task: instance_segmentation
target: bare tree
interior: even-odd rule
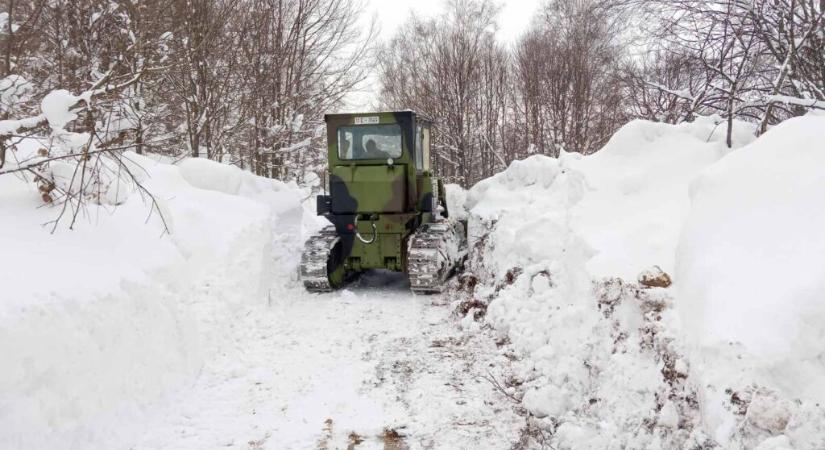
[[[661,49],[646,54],[637,61],[626,63],[621,74],[621,81],[624,91],[624,97],[630,116],[673,124],[694,119],[697,114],[703,113],[702,109],[707,93],[704,68],[697,63],[697,59]],[[678,86],[680,90],[672,90],[667,86]]]
[[[825,108],[821,102],[825,55],[822,44],[823,2],[816,0],[759,0],[747,3],[731,0],[682,0],[672,1],[649,0],[636,3],[646,7],[654,19],[649,22],[661,24],[651,35],[662,52],[668,53],[671,60],[688,60],[703,67],[705,81],[698,85],[685,85],[683,80],[670,80],[680,85],[663,85],[647,79],[648,85],[658,88],[664,94],[676,97],[693,105],[698,113],[720,113],[727,121],[727,145],[732,146],[732,125],[735,118],[759,122],[759,131],[764,132],[770,123],[776,123],[790,116],[802,114],[808,108]]]
[[[618,45],[618,37],[621,33],[621,10],[613,9],[607,3],[580,0],[574,2],[548,1],[533,28],[521,38],[516,51],[516,90],[527,138],[527,145],[537,148],[539,152],[557,156],[561,150],[589,153],[596,151],[626,118],[619,84],[622,53]]]
[[[812,0],[760,0],[748,11],[753,19],[755,34],[769,54],[778,65],[778,71],[771,81],[770,94],[766,100],[767,105],[760,121],[759,132],[764,133],[769,123],[779,120],[775,115],[775,102],[782,99],[781,94],[787,93],[797,98],[800,104],[813,106],[817,102],[806,102],[805,99],[825,101],[825,30],[825,2]]]
[[[509,58],[507,53],[495,39],[495,21],[499,11],[492,1],[453,0],[446,3],[446,14],[440,18],[427,20],[412,16],[392,41],[383,48],[380,57],[381,98],[385,107],[397,109],[414,109],[437,120],[434,138],[434,167],[452,181],[470,184],[499,170],[506,164],[501,150],[507,146],[502,138],[508,117],[507,94],[509,83]]]
[[[365,79],[373,64],[372,40],[376,29],[372,26],[364,32],[353,26],[365,8],[358,0],[251,0],[243,3],[244,13],[239,21],[245,33],[241,35],[239,48],[244,56],[241,70],[243,80],[240,84],[242,115],[252,123],[245,130],[246,152],[240,152],[241,165],[251,166],[257,173],[285,178],[294,177],[301,179],[304,175],[320,169],[326,160],[324,134],[318,132],[324,113],[341,106],[344,96]]]

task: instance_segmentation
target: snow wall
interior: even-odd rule
[[[719,442],[734,440],[740,425],[725,408],[734,390],[738,398],[751,403],[744,420],[775,435],[788,434],[796,448],[825,448],[825,423],[820,405],[825,404],[825,230],[825,117],[807,116],[782,122],[750,145],[732,153],[700,174],[690,185],[691,207],[678,244],[676,273],[677,303],[690,350],[695,382],[704,386],[702,404],[707,426]]]
[[[9,175],[0,178],[0,367],[0,448],[67,448],[130,438],[105,434],[141,431],[114,425],[138,418],[144,405],[193,380],[210,353],[219,350],[221,330],[232,325],[233,314],[251,302],[265,302],[267,283],[295,278],[282,268],[295,266],[303,212],[300,189],[207,160],[186,160],[177,166],[126,153],[133,171],[157,201],[161,214],[151,209],[151,199],[126,185],[119,206],[89,205],[79,216],[72,232],[64,219],[50,235],[59,208],[43,206],[35,185]],[[23,145],[31,152],[39,146],[35,140]]]
[[[518,378],[527,386],[523,403],[552,433],[552,443],[558,448],[678,448],[720,445],[726,448],[825,448],[825,415],[819,405],[825,373],[825,337],[821,326],[825,305],[825,256],[822,203],[825,199],[825,119],[809,115],[783,123],[756,140],[751,125],[736,122],[733,151],[724,145],[724,127],[716,117],[678,125],[633,121],[618,131],[600,152],[590,156],[563,153],[559,159],[537,156],[512,163],[507,170],[477,184],[467,194],[473,269],[483,282],[472,294],[488,304],[486,320],[510,340],[523,359],[515,364]],[[635,282],[641,271],[657,272],[660,267],[675,283],[667,288],[645,286]]]

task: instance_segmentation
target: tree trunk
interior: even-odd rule
[[[13,49],[14,38],[13,25],[14,16],[15,0],[9,0],[8,7],[8,22],[6,47],[5,58],[5,71],[4,75],[7,76],[11,74],[11,57]]]

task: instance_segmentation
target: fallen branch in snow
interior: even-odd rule
[[[150,220],[156,211],[163,227],[163,235],[170,232],[169,225],[160,207],[158,200],[142,183],[124,159],[128,159],[121,152],[134,147],[120,145],[124,137],[122,133],[107,141],[102,141],[96,132],[91,132],[80,150],[62,154],[50,155],[48,150],[42,149],[37,156],[25,162],[19,162],[17,166],[0,170],[0,176],[17,173],[29,173],[33,175],[44,202],[48,204],[60,201],[61,209],[56,218],[43,225],[51,225],[53,233],[67,214],[72,214],[69,229],[73,229],[80,212],[84,210],[87,200],[102,204],[105,197],[114,195],[114,200],[106,200],[117,206],[121,201],[120,185],[132,186],[144,199],[148,198],[151,205],[146,221]],[[70,176],[55,174],[50,166],[51,163],[62,163],[64,175],[66,165],[72,166],[67,160],[75,161]],[[113,188],[119,190],[113,194],[109,191]],[[141,167],[136,163],[131,163],[135,167]],[[60,196],[53,196],[56,191]]]
[[[122,156],[119,155],[114,157],[121,167],[129,176],[142,196],[148,196],[151,201],[151,207],[146,220],[147,224],[155,210],[156,211],[163,226],[163,234],[171,233],[165,217],[162,212],[156,197],[138,181],[137,177],[133,174],[131,170],[122,160]]]
[[[486,375],[480,375],[480,379],[481,378],[489,382],[494,388],[496,390],[515,403],[520,405],[521,400],[516,397],[512,394],[508,392],[488,369]]]
[[[92,107],[96,98],[113,94],[117,96],[126,89],[140,81],[144,74],[157,69],[147,68],[138,71],[120,83],[112,82],[118,67],[113,67],[78,96],[63,90],[52,91],[41,100],[41,114],[19,119],[0,120],[0,176],[16,173],[31,173],[45,204],[59,203],[61,207],[56,218],[51,222],[53,233],[67,214],[71,215],[69,229],[73,229],[78,217],[89,201],[100,205],[109,204],[117,206],[122,203],[132,190],[140,193],[141,197],[150,199],[151,207],[147,222],[156,211],[163,225],[163,233],[169,233],[169,227],[156,198],[142,185],[140,180],[123,160],[122,152],[135,146],[123,144],[127,132],[108,129],[108,125],[99,130]],[[6,161],[9,139],[25,134],[49,134],[51,144],[34,154],[30,154],[13,166],[8,168]],[[64,126],[78,119],[78,114],[85,111],[82,132],[67,131]],[[129,186],[128,191],[120,186]]]
[[[72,196],[77,199],[77,208],[73,207],[72,219],[70,224],[69,229],[73,228],[82,205],[84,183],[86,174],[86,168],[89,157],[88,150],[93,143],[91,134],[89,140],[85,147],[81,158],[81,162],[75,166],[69,186],[67,190],[67,194],[71,194],[71,189],[79,171],[81,175],[79,192]],[[68,206],[72,205],[71,197],[67,197],[67,201],[63,202],[61,212],[53,222],[52,233],[54,233],[66,211]],[[52,186],[56,186],[53,180],[45,179]]]
[[[100,138],[92,132],[82,152],[44,158],[29,164],[2,172],[0,174],[25,171],[34,175],[46,203],[54,202],[51,192],[56,191],[62,194],[62,208],[57,217],[44,225],[52,225],[53,234],[67,212],[71,211],[71,221],[68,229],[73,229],[78,216],[83,209],[88,198],[94,199],[95,203],[100,203],[104,194],[101,190],[102,171],[113,171],[108,162],[115,162],[118,171],[110,183],[115,183],[119,190],[120,184],[131,185],[144,199],[148,197],[151,205],[146,221],[150,220],[156,211],[163,227],[163,235],[170,232],[169,225],[156,198],[141,182],[130,167],[122,160],[126,157],[116,150],[121,147],[112,147],[121,141],[121,136],[95,145],[94,140]],[[78,163],[74,166],[72,174],[66,188],[61,188],[54,178],[40,169],[50,163],[78,157]],[[120,197],[116,192],[115,199]],[[79,175],[79,183],[75,183]],[[94,155],[94,162],[90,164]]]
[[[487,374],[478,376],[490,383],[494,389],[516,404],[521,405],[522,401],[507,391],[498,379],[494,376],[490,370],[487,370]],[[530,417],[528,417],[527,427],[534,430],[538,436],[542,448],[554,448],[548,445],[548,441],[541,427],[530,423]]]
[[[114,150],[107,148],[98,148],[95,150],[67,154],[55,156],[45,157],[34,162],[2,170],[0,170],[0,176],[20,172],[29,171],[42,165],[51,162],[74,158],[89,155],[94,155],[114,151]]]

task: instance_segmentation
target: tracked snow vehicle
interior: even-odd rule
[[[443,182],[432,173],[430,162],[431,122],[411,111],[326,115],[328,146],[328,175],[329,195],[317,196],[317,212],[333,223],[306,241],[299,272],[307,291],[324,292],[339,288],[360,273],[374,268],[407,273],[413,291],[421,293],[441,292],[448,277],[466,256],[466,223],[450,219]]]

